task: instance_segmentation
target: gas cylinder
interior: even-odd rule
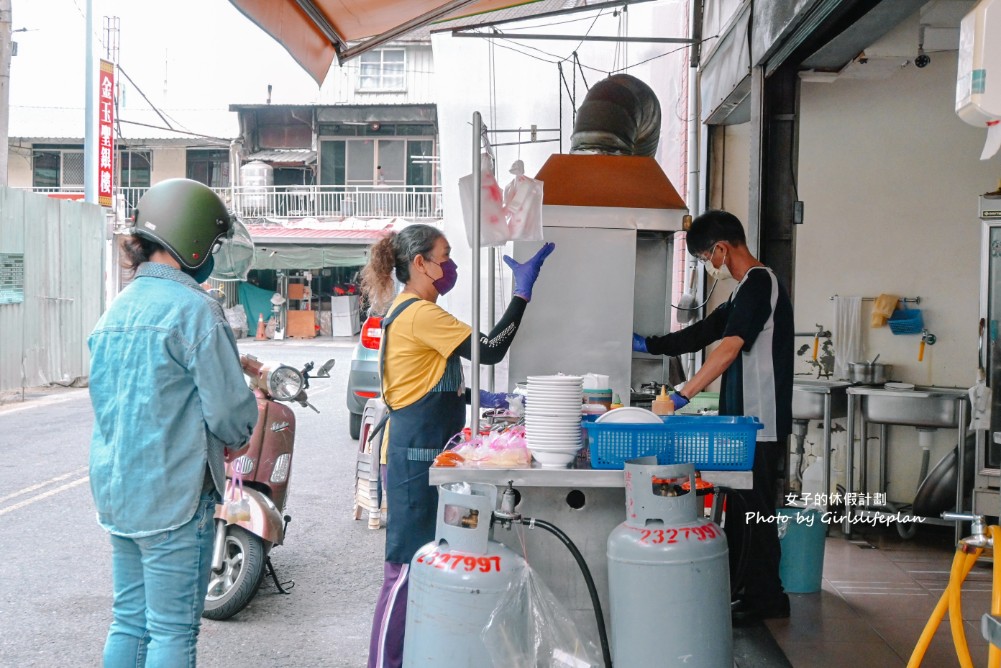
[[[729,575],[727,542],[721,528],[701,515],[701,506],[695,493],[694,465],[689,464],[658,466],[651,457],[625,463],[626,521],[613,530],[607,541],[612,657],[615,666],[674,666],[714,668],[733,665]]]
[[[480,635],[509,584],[522,575],[525,564],[523,558],[491,538],[491,516],[496,507],[497,489],[494,485],[475,483],[451,483],[440,486],[435,539],[417,551],[410,566],[403,660],[403,668],[479,668],[490,664],[490,657]]]

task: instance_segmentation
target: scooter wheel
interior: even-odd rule
[[[262,539],[238,526],[229,524],[226,528],[226,541],[224,551],[223,567],[221,571],[211,573],[202,616],[209,619],[222,620],[230,618],[246,607],[256,594],[263,580],[266,563],[266,552]]]

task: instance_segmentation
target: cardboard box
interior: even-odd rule
[[[287,313],[287,328],[286,335],[290,337],[313,338],[316,336],[316,311],[301,311],[289,310]]]
[[[335,296],[331,298],[331,312],[337,315],[344,315],[353,312],[358,312],[358,295],[349,295],[347,296]]]
[[[288,283],[288,300],[299,300],[304,299],[305,293],[305,284],[297,283]]]
[[[319,337],[328,337],[332,336],[332,319],[330,311],[320,311],[318,314],[318,319],[320,328],[319,333]]]
[[[355,336],[360,330],[359,316],[357,310],[350,313],[341,315],[336,313],[332,314],[332,335],[336,337],[341,336]]]

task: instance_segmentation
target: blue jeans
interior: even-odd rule
[[[142,538],[126,538],[112,535],[113,577],[114,596],[112,621],[104,649],[104,668],[178,668],[196,666],[196,646],[211,567],[214,532],[213,518],[218,496],[214,489],[203,492],[193,519],[178,528]]]

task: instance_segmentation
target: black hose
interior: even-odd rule
[[[733,568],[731,584],[731,598],[735,597],[744,583],[749,557],[751,537],[751,530],[749,524],[745,522],[739,525],[740,533],[740,549],[736,556]],[[735,490],[728,487],[718,486],[715,491],[721,494],[730,503],[741,507],[734,510],[737,517],[746,512],[748,507],[743,497]],[[725,519],[722,527],[725,529]]]
[[[584,577],[592,603],[596,619],[604,665],[608,668],[612,668],[612,660],[600,602],[596,588],[589,569],[580,551],[566,534],[553,524],[543,520],[528,518],[521,518],[520,522],[528,527],[537,526],[548,531],[554,535],[569,549],[577,563]]]

